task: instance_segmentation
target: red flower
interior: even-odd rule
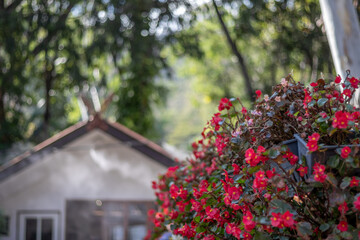
[[[308,167],[306,167],[300,166],[297,170],[302,178],[303,177],[305,176],[305,173],[306,175],[308,171]]]
[[[325,174],[321,174],[323,175],[316,173],[314,175],[314,180],[322,183],[326,180],[327,175]]]
[[[354,77],[353,77],[348,81],[350,82],[352,87],[356,89],[358,88],[359,80]]]
[[[260,156],[256,154],[254,150],[251,147],[249,150],[248,148],[246,152],[245,153],[245,159],[246,163],[250,164],[251,167],[254,167],[255,166],[260,162],[261,158]]]
[[[239,174],[240,170],[240,168],[237,164],[233,163],[232,165],[233,169],[234,173],[233,171],[234,175],[235,175]]]
[[[349,210],[349,209],[345,200],[342,205],[341,203],[338,208],[338,209],[342,216],[343,215]]]
[[[316,141],[317,142],[320,138],[320,137],[319,133],[315,133],[317,132],[314,133],[308,137],[308,140],[311,141]]]
[[[244,115],[247,114],[247,110],[244,106],[241,111],[243,115],[244,113]]]
[[[270,179],[276,175],[275,173],[275,169],[274,168],[271,170],[267,170],[266,172],[266,176]]]
[[[291,165],[295,165],[298,161],[298,157],[294,154],[291,152],[290,151],[286,152],[286,154],[282,157],[287,158]]]
[[[350,147],[347,146],[341,149],[341,157],[345,159],[346,158],[348,157],[351,151]]]
[[[309,141],[306,146],[308,147],[309,151],[313,152],[318,150],[318,148],[317,141]]]
[[[264,171],[260,170],[258,172],[257,171],[255,175],[256,177],[257,178],[264,178],[265,176],[265,175]]]
[[[332,126],[335,128],[343,129],[348,127],[348,119],[347,114],[341,111],[339,111],[335,113],[335,117],[333,119]]]
[[[231,204],[231,199],[229,195],[230,194],[226,194],[224,198],[224,202],[226,206],[230,206]]]
[[[270,227],[272,226],[266,225],[262,225],[263,230],[267,231],[268,233],[272,233],[274,230]]]
[[[259,99],[262,94],[261,90],[256,90],[255,92],[257,96],[256,98],[258,99],[258,97]]]
[[[287,211],[281,216],[284,226],[287,227],[292,227],[295,223],[294,219],[293,218],[293,214],[292,214],[288,211]]]
[[[321,183],[325,181],[327,177],[327,175],[325,173],[325,166],[318,163],[315,163],[314,168],[313,166],[314,172],[314,180],[317,181],[321,182]]]
[[[319,83],[314,82],[310,83],[310,86],[315,87],[319,86],[318,85],[318,84]]]
[[[321,112],[320,115],[322,118],[326,118],[327,116],[328,115],[324,112]]]
[[[273,212],[272,215],[274,217],[271,217],[271,225],[275,227],[279,227],[283,224],[281,224],[282,222],[281,213],[277,213]]]
[[[212,208],[209,206],[207,206],[205,210],[207,215],[209,219],[213,219],[215,220],[219,218],[220,214],[220,210],[217,208]]]
[[[355,176],[353,176],[350,182],[350,187],[359,186],[359,181],[360,183],[359,179],[358,181]]]
[[[248,161],[250,161],[253,157],[254,159],[255,153],[255,151],[251,148],[249,149],[247,149],[245,153],[245,160]]]
[[[225,109],[229,110],[231,107],[232,106],[233,106],[231,102],[230,103],[229,99],[225,98],[222,98],[220,101],[218,108],[219,111],[221,111]]]
[[[345,89],[343,92],[344,95],[350,98],[352,97],[352,93],[350,89]]]
[[[177,211],[173,210],[172,210],[169,215],[171,217],[169,218],[173,220],[176,219],[178,217],[179,213]]]
[[[242,192],[242,188],[240,186],[239,188],[235,187],[230,187],[228,190],[228,192],[232,200],[237,200],[239,199]]]
[[[231,234],[233,233],[235,227],[236,227],[234,223],[228,223],[225,230],[226,230],[226,233]]]
[[[219,113],[215,113],[211,120],[210,121],[211,125],[215,127],[215,131],[218,131],[220,128],[220,123],[222,120],[223,119],[219,116],[222,114]]]
[[[358,210],[360,211],[360,196],[356,197],[358,198],[353,202],[354,207]]]
[[[265,175],[264,171],[258,171],[256,174],[255,180],[253,182],[253,188],[255,191],[259,191],[259,192],[265,189],[266,188],[268,179],[264,177],[266,176]]]
[[[348,225],[346,221],[339,221],[341,222],[337,225],[337,229],[341,231],[342,232],[347,231],[348,227]]]
[[[190,200],[192,206],[191,209],[192,210],[197,211],[195,212],[199,212],[204,209],[203,208],[203,207],[201,203],[193,199]]]
[[[247,231],[251,231],[255,226],[256,224],[253,220],[253,216],[250,211],[247,211],[245,215],[243,217],[243,222],[245,226],[245,230]]]
[[[341,78],[340,75],[336,75],[338,76],[335,78],[335,83],[338,84],[341,82]]]
[[[225,218],[229,218],[230,216],[229,212],[227,211],[226,210],[223,214],[224,219]]]
[[[258,146],[257,151],[258,154],[260,154],[266,151],[266,149],[262,146]]]

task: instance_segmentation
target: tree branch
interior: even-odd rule
[[[49,43],[56,35],[59,32],[60,28],[58,27],[53,31],[49,32],[47,36],[35,47],[31,54],[34,56],[35,56],[44,49],[46,48],[46,47]],[[71,10],[74,5],[72,2],[67,8],[63,14],[59,17],[59,19],[55,25],[60,26],[64,24]]]
[[[252,84],[252,82],[248,73],[248,70],[245,64],[244,59],[242,55],[239,51],[236,45],[236,44],[231,37],[227,27],[224,22],[221,13],[220,13],[217,5],[215,0],[212,0],[213,5],[215,9],[217,16],[223,31],[226,37],[227,41],[231,48],[234,55],[237,57],[239,64],[240,69],[244,78],[247,90],[247,93],[250,99],[253,101],[255,100],[254,95]]]
[[[20,5],[23,0],[14,0],[11,4],[6,7],[6,11],[9,11],[14,9],[18,6]],[[1,1],[3,5],[1,5],[5,7],[4,4],[4,0],[1,0]]]

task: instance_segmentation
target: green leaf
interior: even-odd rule
[[[277,158],[280,154],[280,152],[278,150],[274,149],[270,149],[269,152],[269,157],[273,159]]]
[[[324,232],[329,229],[330,225],[326,223],[325,223],[321,225],[320,226],[319,228],[321,232]]]
[[[344,232],[340,233],[340,236],[345,239],[353,239],[352,236],[352,234],[348,232]]]
[[[260,217],[257,222],[264,225],[270,225],[271,223],[270,219],[267,217]]]
[[[198,223],[200,222],[200,216],[196,216],[194,219],[195,222]]]
[[[261,167],[262,166],[254,166],[256,167],[252,167],[248,169],[248,173],[253,174],[253,173],[258,171]]]
[[[339,164],[340,159],[339,156],[331,156],[327,162],[325,163],[332,168],[336,168]]]
[[[233,178],[235,182],[236,182],[242,178],[243,176],[243,174],[238,174],[233,177]]]
[[[196,232],[199,233],[205,232],[206,230],[204,227],[200,226],[199,225],[196,229]]]
[[[265,123],[266,128],[267,127],[269,127],[273,126],[273,121],[269,120]]]
[[[340,188],[343,189],[344,189],[350,185],[351,178],[349,177],[345,177],[340,185]]]
[[[350,104],[346,104],[345,107],[346,105],[346,110],[351,112],[351,110],[352,112],[354,108],[355,107]]]
[[[312,230],[311,224],[308,222],[300,222],[297,224],[297,228],[298,234],[299,232],[301,236],[312,235],[313,231]]]
[[[345,159],[346,163],[348,163],[352,164],[354,161],[354,160],[350,155],[349,157]]]
[[[315,99],[314,101],[313,99],[309,104],[308,102],[308,107],[313,107],[316,103]]]
[[[270,206],[274,207],[276,209],[280,209],[283,214],[285,212],[288,211],[295,215],[297,214],[293,209],[290,204],[289,204],[283,200],[278,199],[274,199],[270,202]]]
[[[326,98],[322,98],[317,101],[317,105],[320,107],[324,106],[324,104],[329,100]]]
[[[269,238],[269,234],[265,232],[261,232],[257,231],[254,236],[253,239],[256,240],[260,240],[267,239]]]

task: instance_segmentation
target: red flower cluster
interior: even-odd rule
[[[259,170],[255,175],[255,178],[253,182],[253,187],[254,191],[260,192],[264,190],[266,188],[268,180],[265,176],[265,175],[264,171]]]
[[[278,213],[273,212],[272,214],[271,221],[271,225],[278,228],[290,227],[290,228],[294,226],[296,222],[295,221],[293,218],[293,214],[292,214],[288,211],[287,210],[284,214]]]
[[[225,109],[229,110],[233,105],[232,104],[230,100],[226,98],[222,98],[220,101],[219,106],[218,104],[218,109],[219,111],[223,111]]]
[[[158,212],[152,211],[148,213],[155,226],[152,239],[156,239],[165,229],[165,225],[172,224],[173,233],[180,235],[187,239],[252,239],[252,235],[265,234],[271,239],[278,239],[284,236],[308,239],[328,238],[332,234],[347,231],[354,236],[360,230],[354,221],[354,216],[360,212],[359,177],[351,175],[359,160],[356,148],[343,147],[331,161],[317,161],[313,167],[313,175],[308,179],[299,178],[292,175],[295,168],[301,177],[309,178],[308,163],[291,152],[281,142],[290,138],[295,132],[308,137],[307,147],[310,152],[318,151],[320,146],[335,143],[339,145],[355,143],[344,140],[351,128],[360,129],[360,112],[351,109],[348,99],[353,93],[352,88],[358,87],[359,80],[346,78],[345,87],[351,90],[342,94],[336,89],[334,84],[327,84],[322,80],[312,84],[312,88],[304,89],[303,85],[285,79],[278,85],[276,98],[265,95],[263,100],[259,99],[262,93],[258,92],[255,110],[249,111],[240,104],[242,110],[238,112],[232,102],[225,98],[221,99],[218,107],[219,111],[229,110],[227,114],[215,113],[201,134],[202,139],[192,144],[193,150],[193,157],[177,166],[171,168],[152,185],[157,198]],[[339,189],[347,195],[346,201],[339,202],[334,189]],[[282,167],[285,160],[292,165],[289,169]],[[283,97],[284,92],[293,94],[294,98]],[[329,224],[328,230],[321,228],[322,223]],[[280,132],[289,125],[291,130]],[[270,133],[269,129],[277,130]],[[341,81],[339,76],[336,81]]]
[[[297,156],[290,151],[287,151],[286,154],[283,155],[283,157],[287,159],[291,165],[295,165],[298,161],[298,156]]]
[[[268,157],[264,156],[263,156],[262,152],[263,154],[266,150],[264,147],[260,146],[259,146],[256,152],[256,154],[253,148],[251,148],[247,149],[245,155],[245,159],[246,163],[250,164],[250,166],[254,167],[260,163],[260,161],[264,162],[268,160]]]
[[[325,173],[325,166],[318,163],[315,163],[314,168],[313,166],[314,172],[314,180],[317,181],[321,182],[322,183],[326,180],[327,176]]]
[[[343,129],[347,128],[348,126],[349,119],[351,119],[351,115],[348,113],[343,111],[340,111],[336,112],[334,117],[333,120],[332,125],[334,128]]]
[[[303,177],[308,173],[308,167],[300,166],[297,170],[302,178]]]
[[[241,234],[242,232],[240,228],[239,227],[238,228],[236,224],[232,223],[228,223],[226,227],[226,233],[233,235],[235,238],[240,239]]]
[[[317,133],[313,133],[312,135],[308,137],[308,141],[307,146],[310,152],[313,152],[318,150],[318,142],[320,138],[320,135]]]

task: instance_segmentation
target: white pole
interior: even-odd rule
[[[352,2],[352,0],[320,0],[320,4],[325,26],[326,32],[330,47],[336,71],[343,79],[346,75],[346,70],[350,70],[353,77],[360,78],[360,30],[358,17]],[[360,92],[359,90],[355,93],[353,105],[359,106],[359,96]]]

